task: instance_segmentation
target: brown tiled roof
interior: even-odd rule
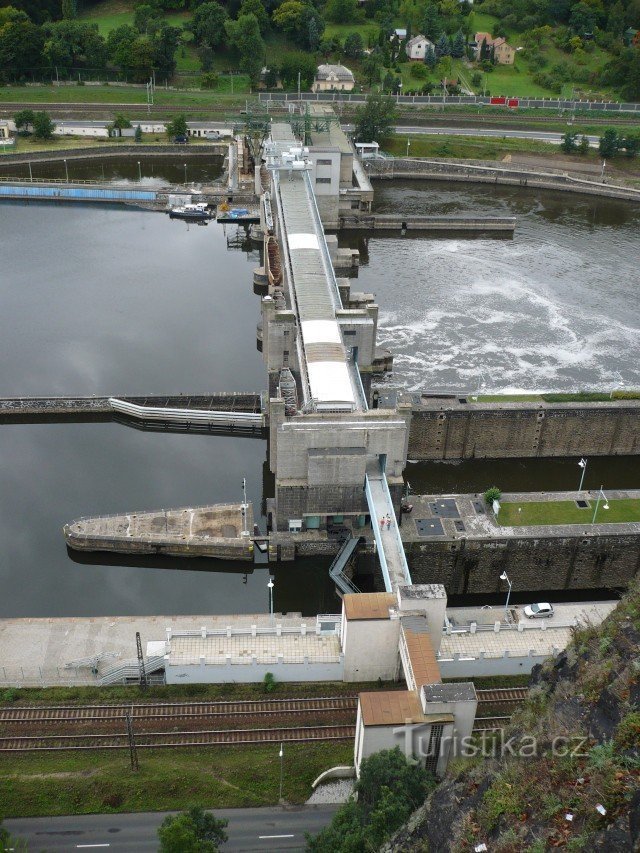
[[[417,724],[427,722],[452,722],[454,717],[450,714],[423,714],[418,694],[414,691],[378,691],[376,692],[360,693],[359,698],[363,725],[368,726],[387,726],[402,725],[408,722]]]
[[[343,599],[345,610],[347,620],[356,620],[389,619],[389,608],[397,606],[397,596],[391,593],[361,593],[359,594],[346,594]]]
[[[439,666],[432,646],[430,634],[425,632],[416,632],[403,625],[403,631],[407,647],[408,654],[417,688],[419,691],[422,685],[440,683],[441,679]]]

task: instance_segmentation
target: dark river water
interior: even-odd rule
[[[221,226],[195,227],[155,214],[125,208],[5,204],[0,205],[2,268],[0,327],[0,395],[142,394],[264,389],[267,380],[254,342],[260,302],[252,290],[252,269],[260,262],[257,253],[227,250],[227,235]],[[268,611],[268,570],[238,563],[68,554],[60,528],[66,521],[85,515],[238,500],[243,475],[258,518],[264,493],[272,488],[265,474],[266,442],[256,439],[141,432],[112,422],[0,425],[0,616],[261,612]],[[609,205],[585,232],[588,203],[535,193],[530,196],[499,190],[450,190],[412,185],[400,188],[376,185],[381,205],[428,202],[439,210],[449,204],[519,212],[517,241],[478,241],[371,239],[359,285],[377,292],[382,309],[384,338],[398,354],[396,379],[406,386],[469,385],[468,364],[495,365],[494,378],[518,369],[518,352],[530,339],[540,339],[541,375],[552,366],[560,376],[552,341],[561,333],[548,306],[534,318],[532,295],[509,299],[508,290],[499,297],[512,307],[488,324],[476,318],[495,295],[466,304],[451,294],[470,286],[466,278],[475,267],[491,282],[493,264],[516,279],[551,281],[562,295],[562,317],[579,316],[582,339],[600,328],[608,349],[587,368],[603,382],[617,370],[629,383],[637,380],[638,277],[637,215],[622,203]],[[498,480],[504,490],[575,488],[579,471],[575,460],[516,461],[408,465],[407,477],[415,491],[482,490]],[[339,606],[327,577],[327,559],[270,566],[275,578],[275,610],[332,613]],[[637,459],[589,460],[586,486],[637,486]],[[434,310],[446,317],[434,343],[425,322],[434,323]],[[593,301],[597,280],[603,295],[596,307],[584,299],[586,281]],[[522,268],[515,254],[507,264],[502,253],[512,252],[522,240]],[[566,252],[582,259],[579,269],[563,261]],[[439,353],[450,357],[446,375],[438,367]],[[486,349],[495,334],[505,352]],[[586,331],[588,310],[594,310],[591,332]],[[543,387],[568,387],[544,378]],[[527,255],[542,246],[537,263]],[[520,384],[505,377],[504,388]]]
[[[190,155],[187,148],[180,157],[148,156],[133,157],[127,156],[115,156],[102,159],[66,160],[62,158],[45,162],[34,159],[31,164],[14,164],[0,162],[0,178],[38,179],[80,181],[88,180],[113,182],[122,185],[130,184],[147,188],[170,184],[202,183],[215,180],[222,174],[223,157]]]

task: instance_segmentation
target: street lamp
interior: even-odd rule
[[[140,161],[137,161],[139,177],[139,178],[140,183],[142,179],[141,170],[141,165]]]
[[[511,592],[512,588],[512,584],[505,570],[500,576],[500,580],[508,582],[508,591],[506,599],[505,608],[505,621],[509,622],[508,621],[508,610]]]
[[[66,177],[66,181],[68,184],[69,180],[69,177],[67,161],[65,158],[63,161],[64,162]]]
[[[185,186],[187,183],[187,165],[188,164],[184,163],[184,180]]]
[[[604,500],[603,509],[608,510],[609,506],[608,500],[603,490],[603,486],[601,486],[598,493],[594,514],[592,520],[592,524],[595,523],[598,510],[601,498],[605,499]]]
[[[273,606],[273,590],[274,586],[273,579],[270,575],[269,581],[267,585],[269,590],[270,604],[270,616],[272,622],[274,617]]]
[[[243,502],[241,506],[242,514],[242,524],[243,522],[242,536],[249,536],[249,532],[247,522],[247,512],[248,508],[246,488],[246,478],[243,477],[242,483],[243,495]]]
[[[279,802],[282,802],[283,784],[283,754],[284,756],[283,748],[283,744],[282,742],[279,750],[280,766],[280,775],[279,798]]]
[[[406,155],[408,158],[409,154],[410,146],[411,141],[409,137],[407,139]]]
[[[581,458],[578,463],[578,466],[582,469],[579,486],[578,491],[582,491],[583,483],[587,467],[588,460],[585,458]]]

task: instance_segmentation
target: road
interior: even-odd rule
[[[56,817],[8,819],[2,824],[13,837],[27,842],[29,851],[51,851],[100,850],[133,853],[140,851],[158,851],[157,829],[169,812],[151,813],[105,814]],[[329,823],[338,807],[333,805],[214,810],[214,814],[229,821],[227,829],[229,841],[220,848],[225,852],[238,851],[245,853],[268,851],[299,851],[305,849],[304,832],[316,834]]]
[[[510,138],[525,139],[559,145],[561,143],[563,134],[559,132],[549,132],[534,130],[506,129],[479,127],[447,127],[395,126],[395,131],[398,136],[426,135],[464,136],[498,138],[496,139]],[[599,137],[594,135],[588,135],[589,142],[591,147],[597,147],[599,143]],[[349,132],[354,130],[354,125],[343,125],[344,130]],[[569,131],[572,126],[568,126]]]

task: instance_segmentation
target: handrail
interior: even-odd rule
[[[331,286],[330,291],[335,310],[341,310],[343,305],[332,262],[331,262],[325,237],[324,229],[317,204],[315,193],[311,181],[310,172],[307,170],[303,170],[303,177],[310,202],[311,210],[319,245],[326,277]]]
[[[402,567],[405,580],[407,585],[411,585],[412,583],[403,543],[401,538],[397,521],[395,517],[395,513],[392,513],[392,527],[394,531],[397,546],[402,559]],[[393,503],[388,486],[387,479],[383,471],[381,478],[382,485],[388,504],[393,508]]]
[[[108,402],[111,408],[119,413],[140,419],[167,422],[181,422],[186,421],[195,423],[226,424],[264,426],[264,415],[255,413],[199,409],[188,409],[142,406],[115,398],[109,398]]]
[[[382,541],[381,530],[376,518],[374,501],[368,474],[365,473],[365,492],[372,519],[372,526],[385,586],[386,592],[392,592],[393,590],[390,578],[389,571]]]

